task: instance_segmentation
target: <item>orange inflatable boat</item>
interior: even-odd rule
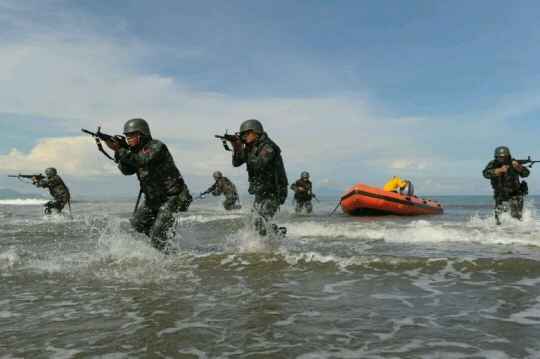
[[[420,215],[443,214],[443,207],[435,201],[425,199],[414,196],[408,196],[393,192],[385,191],[381,189],[361,184],[357,184],[342,194],[340,203],[342,211],[348,214],[353,215],[367,216],[374,215],[404,215],[409,216]]]

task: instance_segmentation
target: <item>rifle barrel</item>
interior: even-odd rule
[[[8,175],[8,177],[25,178],[29,178],[36,177],[36,179],[40,180],[45,178],[45,176],[41,174],[26,175],[20,174],[18,175]]]
[[[216,139],[217,138],[231,142],[235,142],[239,139],[234,135],[226,134],[222,136],[220,135],[215,135]]]
[[[524,165],[528,164],[528,166],[524,166],[530,168],[531,168],[534,163],[540,162],[540,160],[531,160],[531,158],[529,155],[528,158],[525,160],[514,159],[516,162],[522,165]],[[510,162],[511,164],[511,161]]]
[[[94,133],[85,129],[81,129],[82,132],[89,134],[93,136],[96,136],[96,133]]]

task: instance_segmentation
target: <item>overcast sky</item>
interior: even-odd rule
[[[126,1],[0,0],[0,187],[26,192],[39,190],[5,175],[23,173],[43,173],[46,167],[55,166],[74,196],[99,194],[114,196],[138,195],[137,178],[120,175],[114,163],[99,153],[92,138],[82,133],[81,128],[119,135],[128,119],[141,116],[149,122],[153,137],[166,142],[192,193],[202,192],[213,183],[212,174],[217,169],[232,180],[243,195],[248,187],[245,167],[232,168],[231,156],[213,135],[236,132],[244,119],[260,119],[268,135],[281,147],[290,183],[304,171],[310,172],[315,194],[318,188],[326,187],[344,191],[358,182],[379,187],[394,175],[413,181],[418,196],[492,194],[490,183],[481,174],[497,146],[508,145],[514,157],[540,159],[540,2],[512,0],[418,1],[413,0],[333,1],[305,0],[291,1],[178,0]],[[528,181],[531,194],[540,194],[540,164],[534,166]]]

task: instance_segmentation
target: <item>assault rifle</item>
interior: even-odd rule
[[[228,151],[233,151],[228,147],[227,142],[227,141],[231,142],[235,142],[239,140],[240,139],[236,136],[240,134],[238,133],[237,133],[234,135],[228,134],[227,131],[229,130],[226,130],[224,136],[216,135],[214,136],[222,140],[223,147]],[[242,143],[245,143],[242,137],[243,136],[239,136]]]
[[[201,193],[200,194],[196,199],[201,199],[205,198],[206,194],[208,194],[215,190],[215,189],[217,186],[217,182],[205,191]]]
[[[514,160],[518,163],[522,165],[529,164],[528,166],[524,166],[531,168],[534,163],[540,162],[540,160],[533,161],[529,155],[528,158],[524,160],[521,160],[513,159]],[[505,162],[508,161],[509,161],[511,165],[512,160],[511,161],[508,157],[506,160],[505,158]]]
[[[525,160],[520,160],[512,158],[506,156],[502,163],[498,162],[500,163],[495,168],[500,168],[504,166],[508,167],[507,171],[508,175],[513,175],[515,170],[512,164],[513,161],[515,161],[524,167],[531,168],[534,163],[540,162],[540,160],[536,161],[531,160],[530,156]],[[519,193],[522,195],[528,195],[528,183],[524,180],[519,183]],[[528,167],[524,165],[529,164]],[[500,224],[499,222],[496,223]]]
[[[18,175],[8,175],[8,177],[26,178],[30,178],[34,177],[39,180],[41,180],[45,178],[45,176],[41,174],[26,175],[20,174]]]
[[[315,194],[313,193],[312,192],[311,197],[313,197],[315,199],[320,203],[321,202],[317,199]]]
[[[112,135],[105,134],[100,131],[101,127],[100,125],[97,131],[98,132],[94,133],[85,129],[81,129],[81,131],[91,135],[94,138],[99,151],[103,153],[105,156],[114,161],[117,162],[117,161],[104,151],[101,141],[107,141],[113,138],[119,143],[120,147],[124,148],[129,149],[129,145],[128,145],[124,136],[116,135],[112,136]]]
[[[503,162],[501,166],[508,166],[508,171],[509,173],[513,173],[514,169],[512,163],[514,160],[521,165],[525,167],[532,168],[533,164],[539,162],[540,162],[540,160],[535,161],[531,160],[530,156],[529,155],[527,159],[517,160],[519,159],[513,159],[509,157],[506,157]],[[529,164],[528,167],[524,165]]]
[[[37,174],[29,175],[18,174],[20,175],[8,175],[8,177],[16,177],[20,179],[21,178],[30,178],[34,177],[39,181],[45,178],[46,177],[41,174]],[[23,182],[28,183],[30,182],[27,182],[23,181]]]

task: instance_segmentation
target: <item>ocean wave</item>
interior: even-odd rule
[[[0,205],[41,205],[47,202],[47,200],[45,199],[2,199],[4,200],[0,200]]]

